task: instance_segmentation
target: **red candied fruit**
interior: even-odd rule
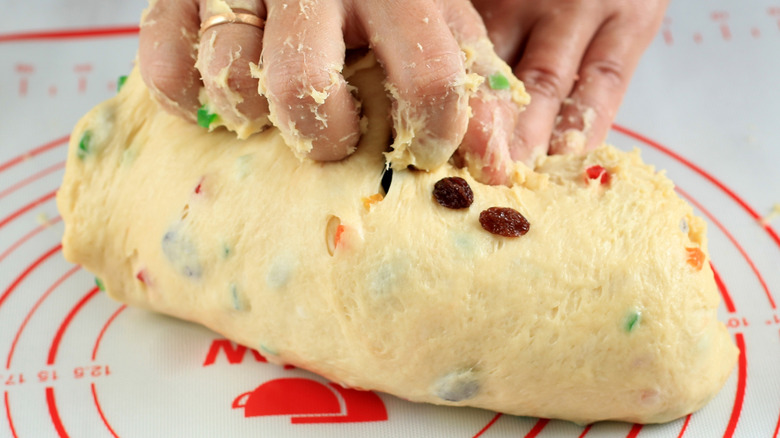
[[[586,169],[586,175],[588,179],[600,179],[600,183],[603,185],[609,184],[610,180],[610,175],[605,168],[599,165],[595,165]]]
[[[506,237],[519,237],[526,234],[530,228],[530,224],[526,218],[520,213],[512,208],[498,207],[492,207],[485,210],[480,213],[479,221],[483,229],[493,234],[500,235]]]
[[[434,186],[433,195],[437,203],[447,208],[454,209],[464,209],[469,207],[473,202],[473,192],[465,179],[458,177],[446,177],[436,182]]]

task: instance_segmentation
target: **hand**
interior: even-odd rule
[[[140,72],[155,97],[168,109],[193,121],[202,101],[208,101],[223,123],[244,138],[272,121],[298,154],[325,161],[342,159],[353,151],[359,139],[358,109],[341,73],[347,48],[371,47],[385,70],[393,103],[393,114],[396,136],[394,156],[402,165],[411,164],[423,169],[432,169],[447,161],[465,137],[467,145],[462,156],[483,158],[485,169],[505,169],[508,158],[507,138],[485,134],[492,131],[493,117],[482,117],[480,123],[469,123],[469,98],[481,113],[496,115],[498,121],[502,113],[517,114],[524,95],[480,85],[468,71],[475,71],[484,77],[502,70],[511,77],[510,70],[494,55],[480,17],[467,0],[403,0],[392,2],[377,0],[152,0],[142,21],[139,52]],[[240,23],[224,24],[208,28],[199,36],[201,23],[216,14],[232,11],[247,12],[266,19],[264,29]],[[471,61],[465,59],[462,49],[466,45],[480,48]]]
[[[604,140],[624,95],[630,79],[642,53],[652,39],[660,25],[668,0],[609,0],[591,1],[569,0],[473,0],[473,4],[482,16],[498,54],[510,64],[531,95],[531,103],[518,119],[510,152],[512,159],[530,161],[539,154],[576,152],[595,148]]]

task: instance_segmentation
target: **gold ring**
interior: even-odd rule
[[[208,29],[215,26],[231,23],[251,25],[260,29],[263,29],[264,25],[264,20],[254,14],[237,12],[232,14],[219,14],[211,16],[202,23],[200,29],[200,33],[203,34]]]

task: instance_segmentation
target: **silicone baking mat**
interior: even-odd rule
[[[458,437],[777,437],[780,424],[780,243],[777,222],[760,222],[780,200],[780,86],[780,2],[676,1],[670,6],[664,24],[640,65],[609,140],[622,149],[640,148],[645,160],[667,171],[681,193],[709,223],[710,250],[723,300],[719,311],[741,352],[738,365],[717,397],[699,412],[669,424],[644,426],[620,423],[601,423],[585,427],[566,422],[503,415],[481,410],[414,404],[387,395],[343,390],[306,371],[267,364],[260,354],[229,342],[202,327],[115,303],[98,290],[91,274],[63,260],[59,243],[63,227],[53,199],[63,173],[68,133],[80,115],[115,92],[117,78],[131,70],[137,43],[137,21],[144,2],[58,1],[0,1],[0,310],[0,437],[301,436],[340,437],[403,436]]]

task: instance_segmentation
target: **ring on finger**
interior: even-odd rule
[[[214,15],[205,20],[201,25],[200,30],[201,35],[207,30],[218,25],[234,23],[237,24],[244,24],[256,27],[260,29],[264,28],[265,21],[256,15],[250,13],[240,12],[235,12],[231,14],[220,14]]]

